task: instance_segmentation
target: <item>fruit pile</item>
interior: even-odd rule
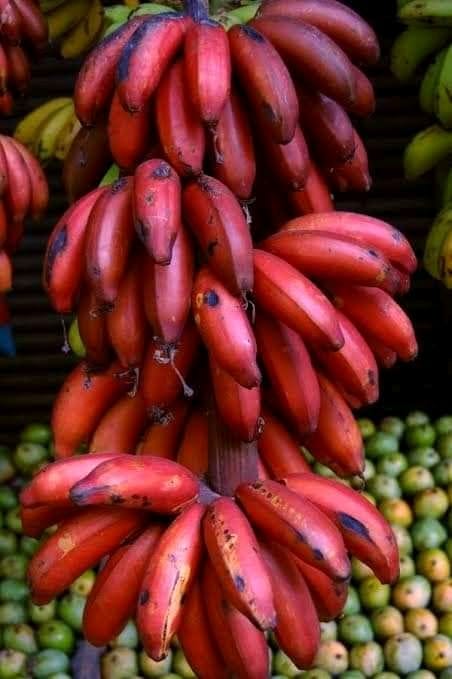
[[[343,477],[364,474],[363,442],[351,409],[372,403],[378,398],[378,366],[414,358],[418,348],[411,323],[392,297],[407,290],[417,261],[407,240],[387,223],[358,214],[334,211],[329,189],[369,189],[366,152],[347,113],[368,114],[373,107],[372,86],[356,64],[375,62],[379,52],[374,32],[358,15],[333,0],[267,0],[250,22],[226,27],[209,18],[202,2],[188,2],[186,12],[137,15],[108,35],[88,56],[77,78],[74,100],[76,114],[90,135],[108,114],[107,139],[122,176],[76,200],[50,235],[44,266],[44,286],[59,313],[75,311],[87,358],[68,377],[56,399],[52,416],[56,462],[40,472],[21,494],[23,528],[33,538],[58,521],[59,527],[30,561],[29,578],[34,602],[45,604],[63,591],[85,570],[109,555],[87,603],[83,632],[94,645],[105,645],[134,614],[145,650],[156,662],[166,657],[175,632],[196,673],[218,679],[231,671],[241,677],[261,679],[269,674],[265,630],[274,629],[279,645],[300,668],[312,665],[320,639],[319,618],[338,616],[344,605],[350,573],[349,553],[361,558],[385,584],[395,581],[398,571],[397,545],[390,527],[366,498],[340,483],[310,474],[299,447],[302,442],[317,459]],[[78,455],[84,445],[92,455]]]
[[[0,115],[7,115],[11,113],[13,108],[13,94],[23,94],[28,86],[30,78],[30,64],[27,49],[31,49],[34,53],[38,53],[46,47],[48,38],[48,30],[46,22],[37,4],[32,0],[0,0]]]
[[[329,679],[332,675],[347,679],[373,676],[379,679],[395,679],[402,675],[412,679],[450,679],[452,644],[452,583],[451,578],[452,540],[450,534],[452,515],[452,417],[442,417],[432,423],[424,413],[410,413],[407,418],[385,417],[377,429],[369,419],[357,421],[366,441],[366,462],[367,498],[376,503],[393,527],[399,544],[401,579],[391,588],[380,583],[363,563],[356,559],[352,560],[352,579],[342,617],[337,621],[321,622],[321,643],[312,670],[302,673],[279,648],[274,634],[268,637],[273,679],[302,676],[306,679]],[[38,540],[24,536],[18,513],[18,493],[26,481],[48,462],[51,454],[50,430],[42,425],[31,425],[22,432],[20,443],[12,453],[4,449],[0,453],[0,644],[0,679],[10,679],[22,676],[67,679],[71,670],[76,677],[74,649],[81,638],[82,623],[86,604],[95,585],[95,572],[86,570],[61,597],[41,606],[32,603],[24,580],[27,563],[39,546]],[[122,631],[102,653],[101,667],[103,679],[137,679],[137,675],[170,679],[194,679],[194,675],[176,638],[165,660],[156,663],[143,650],[133,621],[129,620]],[[331,471],[310,459],[317,474],[331,476]]]
[[[448,3],[429,0],[423,2],[399,0],[398,18],[408,25],[395,41],[392,50],[391,67],[395,76],[402,82],[416,82],[421,72],[422,78],[419,89],[420,108],[427,114],[436,117],[438,121],[417,134],[407,146],[404,161],[406,179],[413,181],[434,170],[440,212],[431,229],[426,242],[424,257],[424,266],[433,277],[443,282],[448,288],[452,288],[452,224],[451,220],[452,176],[451,152],[452,146],[452,104],[450,96],[452,85],[452,25]]]
[[[9,321],[9,314],[5,295],[12,287],[13,270],[11,257],[21,242],[23,235],[25,219],[30,216],[35,219],[39,219],[46,210],[49,197],[47,181],[41,167],[36,159],[22,144],[7,136],[0,135],[0,354],[7,355],[14,355],[14,348]]]

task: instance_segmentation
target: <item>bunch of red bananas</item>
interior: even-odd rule
[[[392,582],[398,573],[398,553],[393,533],[375,507],[361,495],[342,484],[307,473],[289,475],[281,481],[262,480],[238,485],[233,497],[220,497],[198,481],[190,471],[173,461],[151,456],[114,455],[110,453],[79,456],[56,462],[42,470],[22,493],[22,519],[25,532],[34,536],[56,521],[62,522],[31,560],[29,578],[34,601],[44,605],[65,589],[83,571],[108,555],[85,607],[83,628],[88,641],[102,646],[119,633],[130,616],[136,615],[141,638],[149,655],[156,660],[164,658],[175,632],[196,675],[208,679],[228,678],[231,672],[241,679],[265,679],[269,676],[267,643],[263,631],[273,629],[281,647],[301,669],[312,664],[320,638],[319,620],[329,620],[339,615],[345,603],[350,569],[348,551],[368,564],[383,582]]]
[[[57,312],[75,311],[88,358],[69,375],[55,402],[52,418],[56,456],[60,459],[37,476],[22,496],[24,528],[35,536],[54,522],[63,522],[34,557],[29,575],[35,600],[47,602],[89,566],[109,554],[86,608],[85,633],[92,642],[103,645],[135,611],[148,654],[162,659],[176,631],[191,665],[200,677],[268,677],[268,657],[263,630],[274,628],[281,647],[302,668],[312,663],[319,638],[319,620],[336,616],[344,605],[350,569],[348,552],[368,563],[382,581],[391,582],[398,573],[397,549],[390,529],[368,501],[344,485],[312,476],[299,448],[303,443],[315,458],[343,477],[363,474],[363,444],[351,411],[378,398],[378,366],[414,358],[418,348],[411,323],[393,297],[407,290],[417,261],[408,242],[397,230],[378,219],[333,210],[329,185],[344,189],[369,187],[366,153],[346,113],[369,113],[373,107],[373,88],[353,63],[370,63],[378,58],[378,46],[372,30],[354,12],[332,0],[267,0],[251,23],[226,29],[206,17],[203,8],[189,2],[188,13],[134,18],[94,48],[79,74],[75,95],[76,112],[84,125],[108,125],[110,147],[125,176],[78,199],[55,226],[48,243],[43,281]],[[179,513],[171,522],[151,515]],[[92,455],[77,456],[84,444]]]
[[[38,53],[46,47],[48,40],[48,30],[47,23],[39,7],[39,3],[32,0],[0,0],[0,114],[8,115],[12,112],[13,104],[13,93],[23,94],[27,88],[30,80],[30,65],[26,50],[27,46]]]
[[[10,258],[22,240],[24,228],[24,220],[29,216],[38,220],[46,210],[49,197],[47,181],[39,163],[26,147],[11,137],[0,135],[0,294],[9,291],[12,286],[12,264]]]

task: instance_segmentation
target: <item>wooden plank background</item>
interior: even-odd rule
[[[60,166],[54,163],[48,169],[52,200],[46,217],[40,224],[29,224],[23,243],[15,258],[14,291],[9,295],[18,354],[15,359],[0,359],[0,443],[12,443],[18,429],[28,422],[48,419],[53,398],[73,360],[62,353],[63,337],[61,318],[52,311],[41,288],[41,274],[42,258],[48,233],[65,207],[65,199],[61,189]],[[354,6],[369,17],[376,27],[382,40],[383,60],[371,75],[378,95],[377,113],[359,126],[369,151],[374,184],[370,194],[340,198],[337,203],[339,208],[360,211],[383,218],[401,229],[410,239],[420,256],[428,229],[435,213],[433,185],[430,178],[411,184],[404,182],[402,170],[403,149],[411,136],[430,122],[418,109],[416,86],[403,87],[391,77],[388,67],[388,54],[392,38],[399,29],[393,18],[395,12],[392,3],[355,2]],[[377,416],[391,412],[404,413],[413,408],[424,408],[436,413],[445,412],[452,405],[439,398],[452,376],[452,332],[450,294],[444,290],[421,269],[415,276],[412,290],[402,303],[414,320],[420,343],[420,355],[413,364],[402,364],[382,375],[382,394],[379,404],[368,412]],[[7,120],[0,120],[0,133],[10,133],[21,116],[52,96],[71,95],[78,62],[64,62],[58,58],[47,57],[34,66],[32,83],[28,96],[18,105],[14,116]]]

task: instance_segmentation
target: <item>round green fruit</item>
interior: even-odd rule
[[[118,647],[104,654],[101,660],[102,675],[111,679],[125,679],[138,673],[138,667],[137,656],[134,650],[124,647]]]
[[[408,465],[406,457],[401,452],[394,452],[396,453],[391,453],[379,459],[376,466],[376,473],[395,478],[407,469]]]
[[[452,432],[452,415],[447,415],[438,418],[434,424],[437,435],[440,436]]]
[[[399,552],[399,556],[402,557],[411,554],[413,550],[413,544],[411,536],[407,529],[402,526],[394,524],[392,528],[397,544]]]
[[[351,645],[369,642],[369,641],[373,640],[373,631],[368,617],[358,614],[344,616],[339,622],[338,629],[338,636],[340,640],[346,644]]]
[[[49,453],[46,447],[38,443],[27,443],[25,442],[18,445],[13,454],[13,461],[17,469],[22,473],[29,476],[37,467],[49,458]]]
[[[361,609],[359,597],[357,590],[353,586],[349,586],[348,590],[346,603],[343,612],[344,615],[353,615],[359,613],[360,609]]]
[[[5,518],[5,527],[17,534],[22,534],[22,525],[20,515],[20,507],[16,507],[7,511]]]
[[[27,571],[28,561],[27,557],[24,555],[19,553],[15,553],[3,557],[0,562],[0,577],[5,577],[20,580],[25,580]]]
[[[94,585],[96,578],[96,573],[92,570],[88,570],[77,578],[71,585],[69,589],[71,592],[84,597],[87,597],[90,593]]]
[[[145,677],[160,677],[170,672],[172,664],[172,651],[170,650],[167,656],[164,660],[158,662],[151,659],[143,650],[139,655],[139,662],[140,670]]]
[[[8,601],[0,604],[0,625],[9,625],[20,624],[25,623],[27,619],[26,612],[23,602],[13,601]]]
[[[393,453],[398,451],[399,443],[397,436],[382,431],[377,431],[365,441],[366,456],[372,459]]]
[[[113,647],[123,646],[130,648],[137,648],[139,644],[139,641],[137,628],[133,620],[129,620],[119,635],[109,644]]]
[[[36,624],[40,624],[47,621],[51,620],[55,617],[56,613],[56,601],[54,600],[47,604],[41,605],[37,605],[30,601],[28,605],[28,614],[32,622]]]
[[[448,578],[442,582],[435,584],[433,591],[433,605],[436,610],[441,613],[447,613],[452,612],[452,578]]]
[[[422,551],[426,549],[437,548],[441,546],[446,540],[448,536],[444,527],[437,519],[431,518],[423,518],[415,522],[411,527],[411,534],[414,547],[419,551]]]
[[[370,419],[366,418],[358,418],[357,423],[359,428],[362,436],[364,440],[368,439],[375,434],[376,428],[374,424]]]
[[[384,647],[384,655],[388,668],[392,671],[398,674],[405,674],[419,670],[422,663],[423,650],[420,641],[414,635],[407,633],[403,633],[387,640]]]
[[[439,463],[441,459],[438,453],[434,448],[430,447],[419,447],[421,448],[416,448],[409,452],[407,459],[409,466],[421,466],[425,468],[432,468]]]
[[[380,511],[389,523],[407,527],[413,522],[413,515],[410,507],[408,503],[402,499],[398,498],[396,499],[386,499],[381,502],[379,506]]]
[[[0,452],[0,483],[4,483],[14,478],[16,471],[8,453]]]
[[[427,670],[422,669],[417,671],[409,673],[406,678],[407,679],[435,679],[435,675],[431,672]]]
[[[374,576],[367,578],[360,583],[359,590],[360,599],[363,607],[370,610],[385,607],[389,602],[391,593],[391,589],[389,585],[383,584]]]
[[[173,662],[173,669],[184,679],[197,679],[195,674],[189,665],[185,656],[181,649],[177,649],[174,655]]]
[[[413,506],[414,514],[419,518],[429,517],[438,519],[444,516],[448,509],[449,505],[449,501],[447,493],[441,488],[435,487],[420,492],[414,497]]]
[[[451,572],[449,559],[445,551],[437,548],[433,548],[422,551],[418,555],[416,561],[416,568],[418,573],[426,577],[431,582],[440,582],[449,577]]]
[[[412,558],[408,554],[400,557],[399,563],[400,575],[399,574],[400,579],[412,576],[416,573],[416,569],[415,564]]]
[[[434,479],[430,470],[420,466],[419,464],[414,466],[410,467],[403,472],[399,478],[399,483],[404,495],[409,496],[415,495],[417,493],[428,488],[433,488],[435,484]]]
[[[0,486],[0,510],[7,511],[14,508],[18,506],[18,498],[13,489],[8,486],[2,485],[4,486]]]
[[[399,439],[402,437],[405,429],[405,424],[402,419],[397,417],[391,416],[387,416],[380,421],[379,428],[380,430],[393,436]]]
[[[414,411],[410,413],[406,416],[405,423],[407,427],[423,425],[430,422],[430,418],[425,412],[421,411]]]
[[[386,607],[378,609],[372,612],[371,617],[372,626],[376,637],[380,639],[386,639],[404,632],[404,622],[403,617],[399,610],[392,606],[386,606]]]
[[[82,624],[84,608],[86,603],[86,598],[73,593],[68,593],[58,602],[58,616],[71,627],[74,631],[82,631]]]
[[[277,673],[290,678],[299,676],[300,670],[284,652],[279,650],[273,655],[273,670]],[[323,641],[320,646],[321,647],[323,643],[328,643]]]
[[[401,498],[402,492],[397,479],[386,475],[377,473],[374,477],[369,480],[367,489],[374,497],[378,502],[390,498]]]
[[[0,650],[0,679],[16,679],[25,676],[26,669],[27,657],[24,653],[10,649]]]
[[[75,641],[72,629],[64,622],[57,620],[53,620],[41,624],[37,632],[37,636],[38,642],[41,648],[55,649],[70,654],[73,650]]]
[[[452,640],[444,635],[437,635],[426,641],[424,647],[424,665],[429,669],[435,672],[447,669],[452,666]]]
[[[336,621],[330,621],[326,622],[321,622],[320,625],[321,637],[321,641],[332,640],[336,640],[338,635],[338,629]]]
[[[405,430],[404,438],[407,445],[410,449],[412,449],[424,446],[431,446],[435,443],[436,437],[436,430],[431,424],[425,423],[426,424],[409,426]]]
[[[29,596],[29,589],[24,581],[6,578],[1,580],[0,581],[0,601],[23,601]]]
[[[384,666],[384,660],[383,651],[380,645],[370,640],[369,642],[357,645],[352,648],[350,652],[350,666],[354,669],[361,671],[366,677],[370,677],[383,670]]]
[[[321,642],[319,647],[315,661],[315,665],[319,668],[334,675],[339,674],[347,670],[348,666],[348,652],[346,647],[342,643],[332,640]]]
[[[22,431],[20,435],[20,439],[22,442],[29,443],[40,444],[44,446],[48,446],[52,438],[52,433],[51,429],[48,425],[41,423],[33,423],[26,426]]]
[[[29,655],[37,652],[38,649],[33,628],[26,624],[22,623],[23,624],[8,625],[4,628],[3,639],[3,643],[4,647]]]
[[[427,579],[419,575],[415,575],[400,581],[396,584],[392,592],[392,602],[401,611],[417,608],[423,608],[427,607],[431,597],[432,592],[430,583]]]
[[[41,651],[30,660],[30,666],[33,677],[40,679],[49,677],[53,674],[67,671],[70,665],[68,656],[61,651],[53,649],[46,649]]]
[[[439,633],[447,636],[452,638],[452,612],[443,614],[439,621],[439,625],[438,629]]]
[[[438,633],[438,621],[435,615],[430,610],[423,608],[413,609],[408,611],[405,617],[405,631],[412,634],[421,640],[427,639]]]
[[[369,577],[373,577],[373,571],[365,564],[359,560],[355,557],[352,557],[351,566],[352,578],[357,581],[361,581]]]
[[[446,460],[443,460],[439,463],[432,469],[433,473],[434,479],[437,485],[442,486],[446,486],[452,482],[452,462],[451,458]]]
[[[436,448],[440,456],[443,460],[452,459],[452,432],[441,435],[438,439],[436,444]]]
[[[0,557],[14,554],[17,550],[18,546],[18,542],[17,537],[14,533],[8,530],[0,528]]]

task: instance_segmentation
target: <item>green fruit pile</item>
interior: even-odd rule
[[[273,679],[302,676],[306,679],[328,679],[333,676],[349,679],[368,677],[391,679],[401,676],[411,679],[452,679],[452,519],[452,416],[445,416],[432,423],[426,414],[417,411],[406,418],[388,417],[382,420],[378,428],[367,418],[358,421],[366,446],[366,492],[392,525],[399,545],[401,577],[393,588],[381,584],[361,561],[353,559],[353,579],[343,616],[337,621],[322,624],[322,641],[314,669],[303,673],[279,650],[273,636],[269,635],[269,652],[272,656]],[[0,679],[22,679],[34,677],[65,679],[72,676],[71,658],[81,639],[81,625],[85,601],[95,581],[95,573],[91,570],[82,575],[61,598],[45,606],[31,604],[26,583],[26,565],[40,542],[23,536],[18,513],[18,495],[23,483],[51,458],[51,431],[44,425],[31,425],[25,429],[15,450],[0,449],[0,650]],[[102,679],[139,679],[143,677],[162,677],[166,679],[191,679],[194,675],[177,643],[163,662],[155,663],[142,651],[134,623],[130,621],[121,634],[103,653],[100,662]],[[315,471],[331,477],[331,471],[315,462]]]

